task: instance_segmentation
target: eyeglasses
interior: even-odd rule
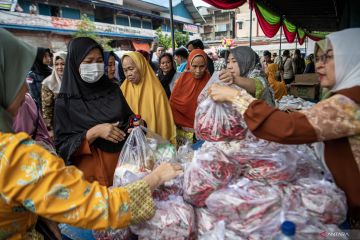
[[[318,63],[321,61],[321,62],[325,64],[327,61],[328,60],[333,59],[334,57],[333,55],[329,55],[329,52],[332,52],[331,48],[330,50],[329,50],[325,53],[323,55],[317,56],[315,58],[315,62]]]

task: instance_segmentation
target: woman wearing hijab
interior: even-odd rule
[[[113,182],[113,177],[119,154],[123,146],[129,124],[130,118],[133,114],[124,97],[119,89],[118,85],[109,80],[104,74],[103,52],[101,46],[96,42],[90,38],[80,37],[72,40],[68,46],[68,55],[66,61],[63,79],[59,94],[55,101],[55,145],[60,156],[65,160],[68,165],[73,164],[83,171],[85,179],[89,181],[97,181],[102,185],[107,186],[111,186]]]
[[[149,129],[163,137],[164,139],[169,140],[174,143],[175,142],[176,130],[169,102],[165,92],[162,86],[148,62],[140,52],[130,52],[123,55],[122,60],[122,65],[126,78],[126,79],[121,86],[121,89],[130,107],[135,114],[140,114],[142,118],[146,123]]]
[[[228,101],[234,104],[244,116],[247,125],[254,135],[260,138],[285,144],[301,144],[317,142],[324,142],[317,144],[317,151],[332,174],[336,183],[346,193],[349,210],[350,227],[360,229],[360,223],[360,117],[360,51],[356,40],[360,38],[360,28],[355,28],[332,33],[328,35],[326,40],[317,43],[315,50],[316,62],[316,71],[319,76],[321,86],[330,89],[328,97],[309,109],[298,112],[287,113],[271,107],[261,100],[257,100],[243,90],[239,91],[214,84],[209,91],[212,98],[216,101]]]
[[[171,108],[173,113],[175,122],[178,128],[177,134],[178,136],[178,141],[181,145],[184,138],[190,141],[194,139],[193,129],[195,116],[195,112],[197,107],[197,99],[199,95],[207,83],[210,78],[210,74],[207,69],[207,54],[203,50],[199,49],[194,49],[190,54],[188,58],[187,70],[181,74],[180,78],[177,80],[172,93],[170,99]]]
[[[118,85],[120,85],[120,81],[116,76],[116,70],[117,64],[116,57],[115,53],[112,51],[108,51],[110,52],[104,52],[104,64],[105,68],[104,69],[104,73],[108,78],[111,81],[117,84]]]
[[[155,212],[155,206],[150,193],[157,187],[181,173],[180,167],[175,164],[166,163],[161,165],[141,180],[135,182],[124,187],[109,190],[106,186],[101,186],[98,182],[90,183],[84,180],[81,172],[72,166],[66,167],[62,160],[34,143],[26,133],[15,134],[11,128],[13,115],[15,116],[24,99],[27,87],[24,81],[24,77],[35,57],[35,49],[18,40],[7,31],[0,29],[0,87],[0,202],[0,239],[42,239],[34,228],[38,216],[58,222],[67,223],[79,227],[90,229],[124,228],[132,224],[137,224],[151,218]],[[3,61],[14,56],[21,56],[20,61]]]
[[[226,60],[227,64],[227,69],[220,72],[219,77],[223,82],[228,83],[233,83],[239,86],[244,89],[253,96],[258,99],[262,99],[272,106],[275,106],[273,90],[270,87],[266,79],[265,73],[263,71],[260,63],[259,56],[249,47],[240,46],[235,48],[231,49],[228,56]]]
[[[159,64],[158,77],[168,97],[169,98],[171,94],[171,90],[172,90],[176,80],[177,80],[181,73],[177,73],[174,64],[173,56],[169,53],[164,53],[160,56],[159,60]]]
[[[32,98],[29,93],[26,93],[24,102],[19,109],[17,114],[14,119],[12,127],[15,132],[25,132],[30,135],[32,139],[36,141],[36,143],[42,146],[49,151],[56,154],[54,144],[50,136],[43,119],[41,113],[36,104]]]
[[[278,80],[276,76],[277,76],[278,70],[278,64],[272,63],[267,66],[267,70],[266,75],[267,73],[267,79],[270,86],[273,89],[274,93],[275,99],[280,100],[283,96],[287,95],[287,89],[284,81],[280,79]]]
[[[48,67],[51,61],[51,54],[50,49],[46,48],[42,48],[40,46],[37,50],[37,55],[30,72],[28,74],[26,78],[26,80],[29,86],[29,90],[30,94],[33,98],[38,106],[39,106],[40,110],[42,109],[41,96],[41,89],[43,80],[49,76],[52,72],[51,68]]]
[[[48,130],[53,137],[53,130],[54,124],[53,120],[54,116],[54,110],[55,100],[60,90],[63,75],[64,71],[66,57],[67,53],[63,51],[60,51],[55,53],[53,58],[54,66],[52,74],[45,79],[42,84],[41,99],[42,97],[42,111],[46,126]]]

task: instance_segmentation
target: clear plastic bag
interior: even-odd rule
[[[194,211],[192,206],[184,202],[182,197],[178,196],[174,196],[169,199],[171,200],[163,201],[156,201],[156,205],[157,209],[155,214],[153,218],[141,224],[132,226],[130,228],[133,233],[139,236],[139,239],[145,239],[154,240],[161,239],[165,240],[182,239],[193,239],[196,231],[195,226],[195,216]]]
[[[296,168],[296,160],[287,158],[286,152],[276,152],[268,154],[254,154],[251,156],[244,157],[244,161],[246,161],[244,176],[252,180],[265,181],[273,183],[283,182],[287,182],[292,180],[295,174]]]
[[[257,233],[268,233],[275,232],[276,226],[274,222],[275,217],[278,216],[281,210],[281,195],[278,189],[260,182],[255,181],[251,181],[245,178],[242,178],[235,184],[230,185],[226,188],[213,192],[206,201],[206,205],[210,213],[223,217],[227,224],[227,229],[231,230],[241,235],[246,236]]]
[[[93,235],[96,240],[126,240],[130,239],[131,235],[130,229],[126,228],[128,229],[109,230],[99,231],[93,230]]]
[[[186,167],[184,175],[184,199],[195,206],[200,207],[204,207],[206,199],[212,192],[225,186],[236,176],[238,176],[239,172],[237,166],[232,162],[228,158],[221,150],[214,148],[210,149],[202,148],[200,150],[196,151],[192,162]]]
[[[195,115],[195,121],[194,126],[196,137],[203,140],[208,141],[220,141],[236,139],[242,139],[245,137],[246,129],[246,125],[241,114],[229,103],[215,103],[212,99],[208,98],[198,105]]]
[[[158,135],[141,126],[134,128],[126,141],[120,154],[117,166],[115,170],[113,186],[124,186],[143,177],[154,169],[155,165],[159,164],[162,162],[170,161],[174,159],[176,155],[176,148]]]
[[[347,207],[346,198],[344,192],[337,187],[334,183],[329,182],[325,180],[321,180],[309,178],[303,178],[305,179],[300,179],[292,186],[290,186],[291,190],[289,193],[293,195],[289,196],[292,198],[298,198],[300,202],[300,206],[304,208],[312,218],[316,218],[321,222],[325,224],[341,224],[346,218],[347,211]]]
[[[194,126],[196,137],[203,140],[208,141],[220,141],[238,139],[243,139],[246,133],[246,124],[244,120],[242,115],[234,108],[232,104],[228,103],[218,103],[214,102],[211,98],[209,98],[207,93],[210,86],[215,83],[222,85],[226,85],[233,88],[239,89],[239,87],[234,84],[226,84],[220,81],[218,76],[219,72],[215,72],[204,88],[200,94],[198,98],[198,106],[195,115],[195,121]]]

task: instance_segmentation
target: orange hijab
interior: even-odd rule
[[[194,49],[190,54],[188,58],[188,62],[185,73],[184,71],[176,82],[170,98],[170,103],[176,125],[189,128],[193,128],[196,108],[197,108],[197,100],[198,96],[207,83],[211,76],[206,69],[204,76],[200,79],[195,79],[190,71],[190,67],[194,58],[198,56],[202,56],[205,60],[205,64],[207,67],[207,55],[203,50],[199,49]]]

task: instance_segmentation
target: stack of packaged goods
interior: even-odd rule
[[[216,103],[207,98],[207,89],[204,89],[198,100],[199,106],[197,110],[194,128],[198,138],[205,141],[201,148],[195,153],[192,163],[186,168],[184,176],[184,199],[194,206],[197,219],[198,239],[272,239],[279,233],[281,223],[287,220],[293,221],[297,226],[297,232],[300,239],[317,239],[323,231],[336,230],[338,225],[345,220],[347,210],[345,194],[328,177],[330,176],[316,155],[314,149],[307,145],[285,145],[258,139],[248,131],[242,117],[230,103]],[[292,99],[291,106],[306,108],[309,104]],[[236,126],[237,130],[233,132],[228,125]],[[236,119],[237,123],[230,123],[231,119]],[[208,165],[202,164],[205,160]]]
[[[291,221],[296,225],[296,239],[318,239],[322,232],[337,231],[338,227],[346,218],[347,208],[345,195],[333,182],[330,175],[311,147],[307,145],[285,145],[258,139],[248,131],[242,116],[231,104],[214,102],[207,97],[207,86],[199,96],[194,128],[198,138],[206,142],[194,153],[188,145],[180,147],[178,152],[166,141],[150,134],[142,128],[135,128],[127,141],[121,154],[114,178],[114,185],[121,186],[146,176],[157,164],[166,161],[176,162],[184,165],[184,174],[155,190],[153,194],[157,210],[154,217],[149,221],[127,229],[123,236],[127,237],[126,233],[131,232],[138,235],[139,239],[246,239],[272,239],[279,234],[282,222]]]

